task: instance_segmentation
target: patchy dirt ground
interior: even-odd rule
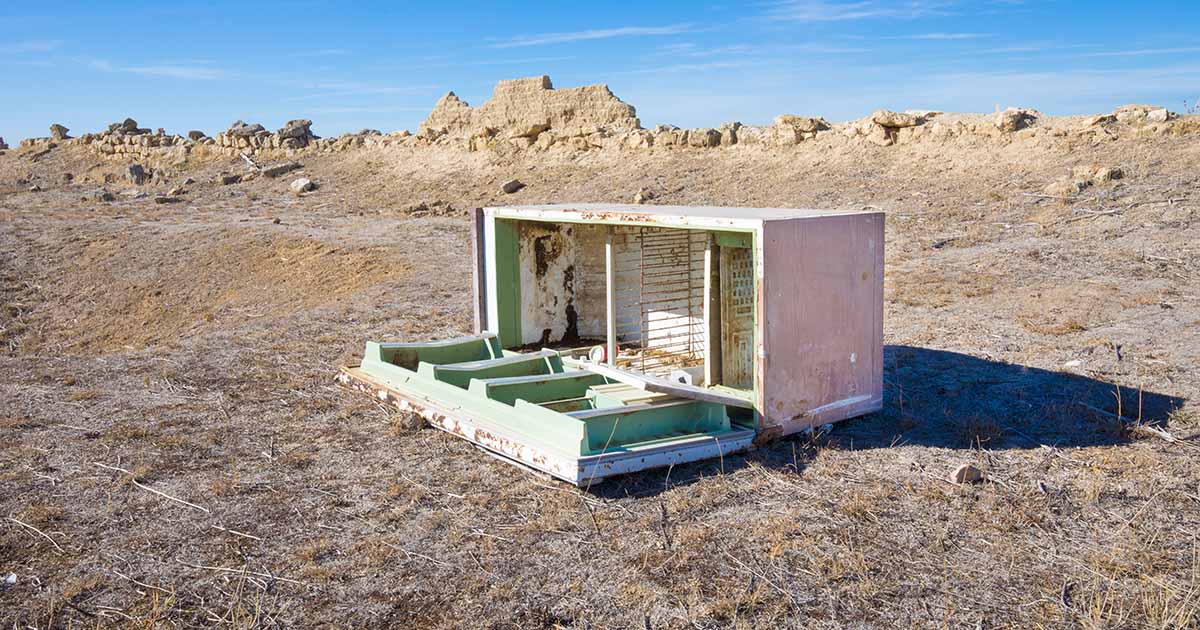
[[[108,184],[115,202],[96,200],[105,179],[121,170],[64,146],[33,162],[16,150],[0,156],[0,575],[0,623],[14,627],[136,626],[669,627],[1194,627],[1200,623],[1200,196],[1200,142],[1193,137],[1151,137],[1083,145],[924,144],[854,149],[812,142],[793,148],[498,157],[431,148],[365,149],[301,160],[320,190],[299,198],[287,192],[288,177],[221,186],[216,175],[246,170],[240,162],[192,164],[142,192],[163,192],[191,178],[176,204],[128,196],[128,184]],[[882,208],[888,213],[884,412],[838,425],[829,435],[778,442],[742,456],[623,477],[584,492],[509,467],[440,432],[416,429],[369,399],[334,387],[332,375],[370,339],[417,340],[465,333],[471,322],[466,209],[494,202],[628,201],[642,187],[656,192],[655,203]],[[1088,188],[1071,200],[1044,196],[1043,187],[1080,166],[1118,166],[1124,177]],[[984,468],[988,482],[964,487],[943,480],[961,462]],[[498,184],[514,176],[528,187],[505,197]],[[1169,431],[1171,443],[1118,418]]]

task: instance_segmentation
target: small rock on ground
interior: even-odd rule
[[[983,472],[978,468],[971,464],[962,464],[953,471],[950,477],[951,482],[959,484],[973,484],[982,481],[984,477]]]
[[[292,192],[299,194],[316,189],[316,185],[308,178],[299,178],[292,181],[289,187]]]
[[[505,182],[501,187],[501,191],[506,194],[511,194],[516,192],[525,187],[525,184],[516,179]]]

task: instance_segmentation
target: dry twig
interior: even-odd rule
[[[131,482],[137,487],[177,503],[202,511],[206,513],[210,513],[209,509],[204,507],[170,495],[160,491],[141,483],[135,479],[133,473],[123,468],[106,465],[98,462],[92,462],[96,466],[110,470],[122,472],[130,476]]]
[[[64,549],[46,533],[35,527],[19,520],[13,517],[8,517],[8,520],[36,533],[52,544],[59,553],[66,553]]]

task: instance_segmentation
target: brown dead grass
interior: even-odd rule
[[[30,165],[1,158],[0,246],[0,512],[45,531],[65,552],[11,520],[0,523],[0,557],[19,582],[0,594],[0,622],[19,627],[164,626],[709,628],[808,627],[1195,627],[1200,603],[1195,531],[1197,458],[1191,444],[1129,437],[1117,421],[1021,387],[1024,372],[1070,369],[1105,382],[1193,399],[1200,387],[1195,344],[1198,229],[1173,206],[1145,204],[1114,216],[1061,223],[1083,207],[1128,204],[1184,195],[1196,186],[1200,163],[1192,138],[1074,146],[840,148],[813,143],[781,157],[746,151],[525,159],[439,151],[371,151],[305,158],[306,175],[322,179],[322,190],[298,200],[273,179],[228,187],[211,185],[211,175],[239,164],[193,164],[194,185],[185,204],[80,202],[83,183],[30,196],[9,183]],[[498,201],[497,182],[518,175],[530,186],[502,202],[622,201],[644,186],[666,203],[853,208],[869,203],[888,211],[885,375],[889,397],[885,413],[838,426],[830,436],[772,443],[752,453],[616,479],[585,493],[510,467],[330,382],[337,365],[355,359],[368,339],[416,340],[463,334],[470,326],[469,230],[461,214],[408,217],[411,204],[438,201],[461,210]],[[1081,162],[1129,165],[1127,179],[1064,205],[1021,195]],[[1166,427],[1184,439],[1200,431],[1194,400],[1168,417]],[[951,362],[936,371],[923,364],[937,351],[958,352],[993,369],[980,375]],[[988,482],[962,487],[944,480],[965,461],[987,470]],[[36,168],[88,171],[86,161],[52,155]],[[131,483],[132,479],[204,510],[163,498]],[[129,469],[130,475],[97,468],[96,462]]]

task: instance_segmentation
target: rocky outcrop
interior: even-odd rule
[[[59,145],[85,145],[103,157],[155,167],[184,162],[192,155],[234,158],[241,154],[288,162],[305,153],[393,147],[414,148],[436,145],[478,151],[550,151],[574,153],[598,150],[614,151],[783,150],[802,143],[815,142],[827,145],[854,143],[887,147],[924,142],[997,142],[1056,142],[1060,139],[1094,141],[1120,136],[1134,137],[1162,134],[1200,134],[1200,115],[1180,116],[1158,106],[1128,105],[1109,113],[1086,117],[1045,117],[1033,109],[1013,108],[991,114],[958,114],[927,110],[878,110],[859,120],[833,124],[820,117],[782,114],[767,125],[747,125],[734,121],[716,127],[680,128],[669,124],[642,129],[633,107],[621,101],[603,84],[556,90],[546,76],[499,82],[490,100],[475,109],[451,92],[442,97],[414,135],[405,130],[386,134],[372,128],[325,139],[312,134],[312,120],[292,119],[273,133],[260,124],[238,121],[214,137],[193,130],[184,137],[139,127],[132,117],[110,125],[106,131],[70,139],[64,126],[51,126],[51,137],[22,140],[20,156],[35,161]],[[1063,179],[1055,189],[1062,194],[1079,182],[1106,181],[1104,174]]]
[[[997,114],[994,123],[997,129],[1003,132],[1012,133],[1020,130],[1028,126],[1036,117],[1034,113],[1028,110],[1017,108],[1009,108]]]
[[[1112,113],[1116,120],[1123,123],[1137,125],[1143,124],[1164,123],[1174,119],[1177,115],[1164,108],[1150,105],[1126,105],[1118,108]]]
[[[312,121],[307,119],[299,119],[288,121],[276,134],[279,138],[278,143],[281,148],[288,149],[298,149],[306,147],[313,141],[319,138],[311,132]]]
[[[442,97],[418,130],[418,137],[442,143],[463,142],[469,149],[477,150],[503,142],[523,148],[537,145],[543,148],[558,144],[580,147],[591,144],[595,136],[606,138],[622,133],[641,129],[634,108],[618,99],[605,85],[594,85],[574,88],[554,89],[548,76],[502,81],[497,84],[490,100],[474,109],[451,92]]]
[[[189,142],[186,138],[167,134],[161,129],[152,133],[150,129],[139,127],[137,121],[131,118],[127,118],[120,122],[110,124],[106,130],[99,133],[82,135],[75,142],[89,146],[102,155],[125,159],[179,162],[186,158],[187,152],[186,146]]]

